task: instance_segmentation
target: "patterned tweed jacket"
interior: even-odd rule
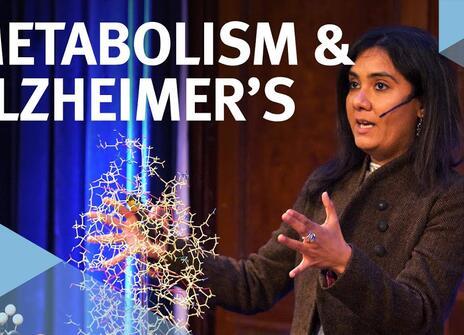
[[[291,289],[295,289],[295,303],[291,334],[312,334],[317,315],[323,327],[325,335],[345,334],[443,334],[443,325],[450,311],[464,272],[464,182],[461,176],[456,175],[452,186],[445,190],[440,189],[421,195],[408,159],[403,156],[376,170],[365,179],[367,162],[360,168],[351,172],[332,190],[330,195],[336,207],[345,240],[352,246],[352,256],[344,273],[328,288],[321,287],[322,277],[319,269],[309,269],[292,281],[287,274],[301,259],[299,254],[276,242],[277,235],[282,233],[297,239],[297,235],[284,222],[272,235],[269,241],[255,254],[251,254],[248,259],[239,261],[222,256],[206,260],[205,269],[209,286],[216,295],[216,303],[230,310],[250,314],[268,309]],[[307,190],[312,178],[309,178],[298,198],[294,207],[316,222],[324,222],[325,212],[321,203],[308,201]]]

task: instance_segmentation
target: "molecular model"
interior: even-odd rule
[[[71,316],[69,322],[79,328],[79,334],[91,334],[99,332],[112,335],[127,334],[127,315],[130,315],[132,334],[158,334],[162,323],[171,324],[173,328],[188,331],[188,318],[195,316],[202,316],[212,295],[211,291],[202,285],[205,279],[202,269],[202,262],[205,257],[215,255],[214,249],[217,245],[217,236],[208,236],[207,229],[211,213],[203,223],[193,223],[193,214],[178,195],[181,188],[187,186],[187,176],[179,174],[166,182],[157,171],[163,167],[163,163],[153,152],[153,148],[142,143],[140,139],[128,139],[120,134],[114,143],[99,142],[101,150],[115,150],[116,159],[111,162],[108,170],[90,185],[89,211],[81,215],[80,220],[73,226],[77,243],[74,249],[70,262],[76,265],[86,274],[93,274],[96,270],[103,273],[104,281],[96,280],[91,276],[84,276],[82,282],[76,285],[86,292],[93,304],[88,312],[92,321],[87,328],[73,322]],[[161,185],[162,192],[158,195],[152,195],[145,188],[148,183]],[[185,311],[183,319],[176,316],[173,311],[174,304]],[[158,317],[156,322],[147,322],[149,311]],[[126,177],[129,169],[135,171],[132,177]],[[130,306],[120,301],[127,301],[127,296],[131,297]],[[129,266],[132,274],[129,279],[126,272]],[[117,294],[121,299],[114,299]],[[184,290],[179,294],[179,288]]]
[[[16,312],[16,306],[12,304],[5,305],[4,312],[0,312],[0,335],[21,335],[17,330],[18,326],[22,324],[24,320],[22,315]],[[10,328],[13,327],[13,329]]]

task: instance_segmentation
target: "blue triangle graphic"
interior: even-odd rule
[[[464,23],[463,25],[462,20],[464,13],[464,1],[460,0],[439,0],[439,51],[441,52],[459,41],[464,38]]]
[[[1,296],[50,268],[63,261],[62,260],[2,225],[0,225],[0,255],[2,255],[2,274],[0,277],[0,296]]]

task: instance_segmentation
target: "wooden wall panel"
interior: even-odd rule
[[[214,188],[217,202],[208,204],[217,208],[216,230],[221,239],[219,253],[242,259],[268,241],[271,231],[279,227],[281,214],[291,206],[304,181],[312,170],[331,157],[335,149],[335,81],[337,69],[323,66],[317,63],[313,54],[318,45],[317,30],[322,24],[333,23],[341,27],[344,33],[344,43],[351,42],[374,26],[404,24],[418,26],[437,34],[437,0],[398,0],[375,2],[368,0],[341,0],[317,1],[289,0],[284,3],[275,0],[233,1],[213,1],[203,0],[204,8],[214,3],[214,11],[205,16],[203,11],[193,8],[197,21],[214,21],[217,30],[226,22],[234,20],[244,21],[250,25],[249,31],[240,35],[250,41],[252,49],[256,22],[269,21],[276,34],[281,23],[287,21],[294,22],[297,37],[298,57],[298,66],[290,66],[283,63],[279,66],[270,66],[268,59],[263,66],[246,65],[235,67],[218,66],[202,72],[207,77],[227,77],[238,78],[245,84],[250,77],[256,76],[263,83],[274,76],[285,76],[294,79],[293,87],[284,91],[293,98],[296,104],[295,115],[287,122],[274,123],[261,119],[265,109],[278,110],[281,106],[268,102],[261,90],[256,96],[243,98],[239,106],[247,119],[246,123],[234,121],[226,111],[226,121],[215,124],[205,135],[213,133],[217,140],[214,146],[215,154],[209,156],[217,160],[207,162],[216,166],[216,184],[198,185],[202,189]],[[293,310],[293,296],[289,295],[269,311],[252,316],[244,316],[218,309],[215,315],[215,334],[227,335],[232,334],[288,334]],[[463,307],[457,307],[448,328],[449,334],[457,334]],[[230,55],[231,51],[217,40],[217,55],[223,54]],[[195,31],[191,37],[193,45],[201,32]],[[201,334],[213,334],[210,321],[208,331]],[[208,109],[213,112],[213,106],[210,102]],[[194,125],[197,130],[204,126]]]

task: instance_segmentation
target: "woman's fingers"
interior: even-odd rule
[[[309,267],[310,267],[308,260],[308,256],[306,254],[309,250],[310,244],[306,244],[302,242],[297,241],[287,237],[282,234],[281,233],[278,237],[278,241],[283,244],[292,249],[298,251],[303,254],[303,258],[299,265],[293,269],[289,272],[289,276],[294,279],[297,275],[305,270]]]
[[[87,242],[90,243],[109,244],[125,242],[125,235],[123,234],[109,233],[111,234],[97,235],[92,235],[87,237]]]
[[[292,278],[294,278],[299,274],[308,268],[309,268],[309,264],[303,259],[298,266],[293,269],[289,272],[289,276]]]
[[[302,253],[308,250],[306,248],[311,244],[306,244],[302,242],[295,240],[286,236],[282,234],[280,234],[277,239],[279,242],[292,249],[300,252],[301,253]]]
[[[124,260],[131,255],[129,248],[127,248],[115,256],[101,263],[102,268],[106,268],[114,266]]]
[[[102,202],[113,207],[122,215],[125,216],[129,214],[133,214],[129,209],[118,201],[115,200],[110,198],[104,198]]]
[[[91,211],[91,212],[86,213],[86,216],[93,219],[96,219],[108,225],[113,226],[117,228],[121,228],[125,227],[125,223],[113,216],[100,212],[95,211]]]
[[[152,258],[157,259],[163,256],[166,252],[166,248],[162,245],[152,243],[148,243],[148,245],[143,251],[148,257]]]
[[[150,220],[162,220],[162,225],[163,231],[166,235],[167,234],[169,230],[169,225],[170,219],[169,221],[170,216],[169,211],[164,207],[156,205],[154,205],[151,209],[148,216]]]
[[[282,220],[291,226],[295,231],[299,233],[300,236],[306,236],[309,231],[316,231],[319,229],[319,225],[313,222],[307,218],[303,215],[294,210],[288,209],[282,216]]]
[[[159,219],[160,218],[166,213],[166,209],[161,206],[155,205],[153,205],[148,215],[149,218],[155,220]]]
[[[327,192],[323,192],[321,198],[322,198],[322,202],[324,206],[326,214],[326,220],[329,224],[334,222],[338,222],[338,218],[335,207]]]
[[[153,278],[159,278],[159,273],[157,269],[155,268],[149,268],[147,272],[148,275]]]

